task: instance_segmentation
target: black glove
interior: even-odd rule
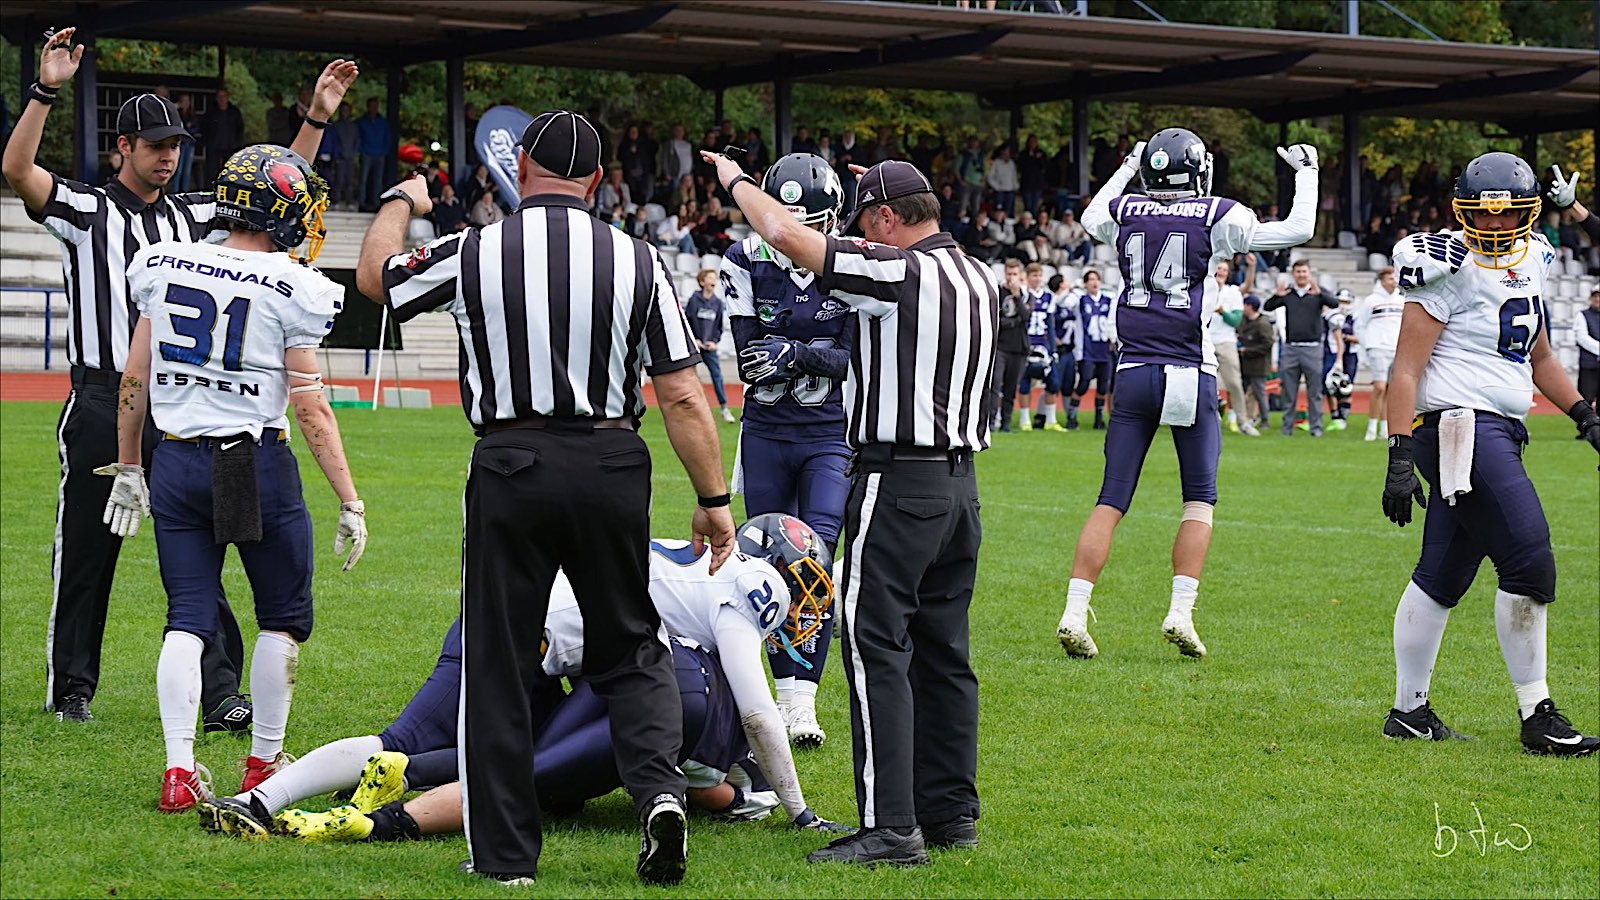
[[[1389,463],[1383,495],[1383,508],[1387,517],[1402,528],[1412,520],[1411,502],[1413,497],[1422,508],[1426,509],[1425,495],[1416,474],[1413,462],[1413,437],[1409,435],[1390,435],[1389,440]]]
[[[800,815],[796,816],[792,823],[795,828],[803,830],[813,830],[836,834],[850,834],[856,831],[854,827],[830,821],[815,815],[808,807]]]
[[[1579,435],[1593,446],[1596,450],[1600,452],[1600,415],[1586,401],[1580,400],[1569,409],[1567,413],[1576,424]]]

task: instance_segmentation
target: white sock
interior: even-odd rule
[[[281,751],[292,699],[299,648],[298,643],[287,637],[273,632],[262,632],[258,636],[253,653],[250,674],[250,682],[253,707],[252,757],[270,762]]]
[[[1054,424],[1056,421],[1056,404],[1053,400],[1044,404],[1044,415],[1046,424]]]
[[[1235,409],[1230,406],[1226,412],[1226,418],[1227,422],[1237,424],[1238,418]]]
[[[193,750],[202,684],[200,662],[204,643],[199,637],[185,632],[169,631],[165,636],[158,662],[157,677],[158,704],[166,746],[167,768],[178,768],[190,771],[196,769]]]
[[[1082,627],[1086,622],[1086,617],[1090,604],[1094,587],[1094,583],[1084,579],[1073,578],[1069,580],[1067,605],[1059,627],[1065,627],[1071,622]]]
[[[1431,676],[1451,610],[1434,601],[1413,582],[1409,582],[1396,609],[1393,633],[1396,668],[1396,690],[1395,709],[1407,713],[1427,703]]]
[[[777,701],[780,706],[792,705],[797,678],[790,676],[788,677],[774,679]]]
[[[1174,575],[1172,581],[1172,590],[1170,604],[1169,615],[1180,615],[1186,617],[1192,617],[1192,611],[1197,600],[1198,588],[1198,579],[1188,576]]]
[[[1379,423],[1379,437],[1385,439],[1388,437],[1387,424],[1386,420],[1380,418]]]
[[[805,708],[815,710],[815,699],[818,687],[817,683],[796,677],[790,703],[792,708]]]
[[[1547,605],[1527,596],[1510,594],[1497,589],[1495,597],[1495,622],[1498,639],[1517,696],[1520,713],[1523,719],[1529,718],[1537,704],[1550,696],[1547,680]]]
[[[1379,420],[1369,418],[1369,420],[1366,432],[1367,436],[1371,437],[1376,435],[1379,424]]]
[[[366,762],[371,756],[383,750],[382,739],[376,735],[342,739],[317,748],[298,760],[295,764],[270,777],[251,792],[264,804],[270,813],[275,813],[302,799],[337,790],[357,787]],[[239,799],[248,799],[249,794],[239,794]]]

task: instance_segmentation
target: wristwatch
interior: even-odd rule
[[[403,200],[407,203],[408,209],[408,215],[414,215],[415,207],[415,201],[401,187],[397,186],[384,192],[379,198],[379,205],[380,207],[395,199]]]

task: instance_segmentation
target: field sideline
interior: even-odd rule
[[[769,823],[735,826],[693,821],[689,876],[679,890],[643,890],[631,873],[638,835],[621,793],[591,803],[581,819],[549,822],[538,885],[514,893],[531,896],[1350,896],[1600,897],[1600,759],[1545,760],[1520,753],[1514,699],[1493,631],[1493,571],[1487,565],[1450,625],[1432,689],[1437,710],[1477,742],[1443,745],[1386,743],[1378,734],[1393,691],[1391,616],[1420,544],[1420,525],[1397,530],[1380,516],[1383,445],[1362,443],[1363,418],[1321,440],[1224,436],[1217,529],[1195,619],[1213,658],[1183,661],[1158,633],[1168,594],[1170,541],[1179,515],[1175,461],[1161,435],[1095,601],[1100,660],[1068,661],[1054,640],[1074,539],[1096,496],[1102,461],[1100,432],[1005,434],[978,461],[986,532],[972,622],[972,647],[982,692],[980,850],[936,855],[933,867],[868,873],[806,866],[802,855],[825,841]],[[457,874],[466,843],[458,836],[408,845],[334,846],[237,842],[200,832],[194,818],[154,812],[163,760],[153,681],[165,610],[149,521],[125,549],[112,604],[95,724],[64,728],[40,711],[57,467],[54,450],[57,403],[0,404],[0,896],[509,896],[505,888]],[[340,419],[373,537],[357,570],[340,574],[330,547],[336,504],[307,453],[299,455],[316,528],[318,627],[304,651],[287,749],[300,754],[331,739],[381,730],[428,672],[458,601],[461,492],[472,437],[457,407],[425,411],[341,410]],[[1561,587],[1550,619],[1550,685],[1578,729],[1600,729],[1600,576],[1596,566],[1600,494],[1595,455],[1562,417],[1535,416],[1526,458],[1552,524]],[[855,822],[846,692],[836,648],[818,705],[828,745],[797,760],[808,800],[821,816]],[[684,536],[693,498],[652,411],[644,429],[656,455],[655,535]],[[196,749],[221,790],[235,790],[246,740],[209,736]],[[243,571],[231,554],[225,582],[243,623],[250,618]],[[724,457],[731,464],[735,427],[723,425]],[[1472,833],[1482,815],[1488,841],[1482,853]]]

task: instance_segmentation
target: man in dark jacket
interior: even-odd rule
[[[1243,297],[1242,317],[1236,328],[1239,340],[1240,367],[1246,398],[1246,416],[1259,428],[1266,428],[1268,424],[1268,409],[1265,384],[1272,367],[1272,354],[1276,336],[1271,320],[1261,314],[1261,300],[1253,295]],[[1253,403],[1255,411],[1247,409]]]
[[[1284,400],[1285,420],[1281,434],[1292,437],[1300,381],[1306,382],[1307,412],[1310,434],[1314,437],[1322,437],[1322,401],[1323,387],[1322,362],[1324,335],[1323,309],[1338,309],[1338,300],[1319,286],[1313,277],[1309,263],[1302,258],[1291,266],[1292,283],[1280,286],[1276,295],[1267,300],[1263,308],[1268,312],[1281,308],[1285,310],[1285,345],[1280,367],[1280,383]]]
[[[997,431],[1010,433],[1012,415],[1020,380],[1026,368],[1028,352],[1027,324],[1030,310],[1024,286],[1022,263],[1017,259],[1007,259],[1004,270],[1004,281],[1001,292],[1001,309],[993,383],[998,402],[999,418]]]

